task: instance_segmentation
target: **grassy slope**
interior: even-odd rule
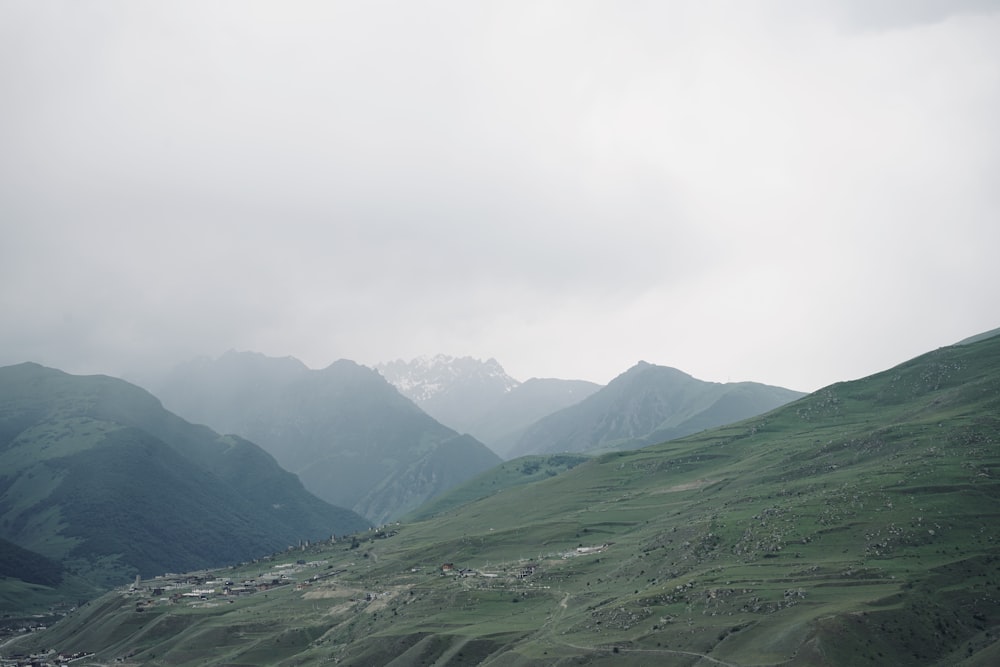
[[[308,558],[325,557],[339,573],[300,592],[288,587],[216,607],[160,604],[141,615],[132,610],[135,601],[112,594],[36,640],[63,650],[96,649],[105,661],[130,650],[146,665],[322,664],[334,657],[349,665],[485,664],[504,665],[597,664],[756,665],[987,665],[997,656],[1000,603],[1000,338],[939,350],[865,380],[835,385],[753,420],[640,450],[606,455],[547,480],[511,488],[420,522],[401,526],[397,535],[362,543],[356,550],[340,544]],[[500,574],[496,579],[444,577],[437,568],[443,562]],[[524,580],[510,576],[530,560],[540,568]],[[606,546],[602,551],[563,557],[580,546]],[[374,602],[358,601],[365,590],[381,594]]]
[[[407,516],[406,520],[410,522],[423,520],[472,502],[506,490],[552,477],[572,468],[587,460],[589,456],[577,454],[556,454],[554,455],[531,455],[508,461],[477,476],[465,483],[428,502]]]

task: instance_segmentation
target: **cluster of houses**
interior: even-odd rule
[[[487,572],[466,568],[456,568],[453,563],[445,563],[440,566],[441,574],[447,576],[470,577],[479,577],[491,579],[500,577],[499,573]],[[524,579],[534,574],[538,570],[539,565],[532,563],[526,563],[518,566],[513,573],[513,577],[517,579]]]
[[[14,654],[6,658],[0,658],[0,667],[55,667],[67,665],[86,658],[92,657],[95,653],[89,652],[78,652],[72,653],[49,650],[44,652],[28,655]]]
[[[214,598],[227,597],[231,603],[233,598],[249,595],[279,587],[295,584],[299,589],[306,583],[298,581],[300,574],[307,569],[318,570],[328,566],[328,560],[311,561],[299,560],[295,563],[275,565],[270,572],[262,573],[257,577],[238,581],[232,579],[212,577],[207,574],[173,575],[165,575],[156,578],[151,586],[143,588],[138,580],[129,589],[130,594],[143,596],[136,604],[135,610],[140,613],[153,606],[158,602],[168,602],[173,603],[206,601]],[[308,577],[306,581],[316,581],[342,572],[342,570],[325,570]]]
[[[455,563],[444,563],[440,565],[440,573],[446,576],[469,577],[478,577],[492,579],[500,577],[499,573],[482,571],[469,568],[456,568]],[[504,576],[509,579],[524,580],[535,574],[541,566],[534,562],[520,562],[513,568],[509,570],[505,569]],[[591,546],[580,546],[573,550],[558,555],[564,559],[580,556],[602,553],[614,543],[606,543],[601,545]]]
[[[606,543],[598,546],[578,546],[574,551],[567,552],[562,555],[563,559],[572,557],[599,553],[603,552],[614,543]]]

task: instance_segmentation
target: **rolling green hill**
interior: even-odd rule
[[[979,667],[998,664],[1000,645],[1000,337],[942,349],[862,380],[836,384],[759,417],[643,449],[609,453],[546,479],[509,488],[415,522],[307,553],[316,569],[287,570],[298,583],[236,598],[171,603],[148,594],[111,593],[39,636],[22,640],[17,649],[45,646],[68,651],[96,651],[95,662],[124,656],[141,665],[484,665],[523,666],[561,665],[804,666],[925,665]],[[226,574],[257,577],[258,569]]]
[[[158,400],[132,384],[105,376],[75,376],[30,363],[0,368],[0,538],[42,555],[49,561],[98,585],[116,584],[134,577],[236,562],[304,540],[329,539],[331,535],[366,528],[368,523],[350,511],[330,505],[307,493],[295,476],[281,469],[271,457],[251,442],[232,436],[221,437],[205,427],[190,424],[163,409]],[[36,583],[53,583],[54,571],[44,582],[35,577]]]
[[[405,517],[406,521],[420,521],[456,508],[476,500],[512,489],[516,487],[553,477],[586,461],[589,457],[577,454],[556,454],[527,456],[508,461],[485,472],[433,499]]]

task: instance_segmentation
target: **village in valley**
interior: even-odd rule
[[[354,613],[376,613],[397,596],[412,596],[416,590],[447,577],[464,588],[522,593],[530,590],[544,590],[550,586],[532,581],[549,564],[581,556],[599,554],[614,544],[607,543],[540,555],[537,559],[522,558],[494,563],[482,568],[466,567],[459,563],[415,564],[392,579],[392,583],[371,579],[367,572],[378,560],[374,544],[398,535],[399,523],[392,527],[373,528],[368,533],[338,537],[319,543],[303,542],[282,552],[228,567],[179,574],[169,573],[144,580],[137,575],[133,582],[113,592],[137,614],[199,609],[208,610],[225,605],[254,604],[247,599],[280,595],[294,595],[306,600],[327,600]],[[68,651],[51,648],[32,653],[18,653],[16,635],[4,642],[0,657],[0,667],[53,667],[70,664],[85,666],[107,664],[106,659],[98,663],[93,651]],[[135,667],[135,651],[127,651],[113,659],[113,664]],[[345,562],[332,558],[331,547],[351,552],[353,559]],[[44,625],[22,628],[21,635],[44,631]]]

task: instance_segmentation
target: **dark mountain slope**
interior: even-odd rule
[[[0,571],[3,577],[18,579],[27,583],[39,584],[50,587],[55,587],[62,583],[65,573],[61,564],[35,552],[24,549],[6,539],[0,539]]]
[[[634,448],[671,439],[759,414],[803,396],[800,392],[749,382],[721,384],[698,380],[676,369],[640,362],[603,388],[578,403],[541,419],[526,429],[510,450],[512,454],[579,452]]]
[[[68,571],[62,563],[36,552],[25,549],[10,541],[0,538],[0,636],[10,627],[25,624],[25,619],[38,618],[37,614],[48,612],[57,607],[62,609],[81,600],[93,599],[107,590],[95,585]]]
[[[320,539],[365,528],[367,522],[351,512],[332,506],[307,493],[298,480],[253,443],[237,438],[219,436],[206,427],[189,424],[166,410],[148,393],[121,380],[103,376],[73,376],[32,363],[0,369],[0,536],[57,561],[101,584],[140,574],[144,576],[247,559],[307,539]]]
[[[216,362],[203,361],[178,369],[161,389],[164,402],[184,414],[197,415],[212,427],[237,433],[263,446],[287,469],[299,475],[306,488],[330,503],[350,507],[378,524],[409,511],[431,497],[498,463],[500,458],[475,439],[461,436],[434,420],[396,390],[378,372],[344,359],[315,372],[287,359],[273,359],[250,353],[229,353]]]

